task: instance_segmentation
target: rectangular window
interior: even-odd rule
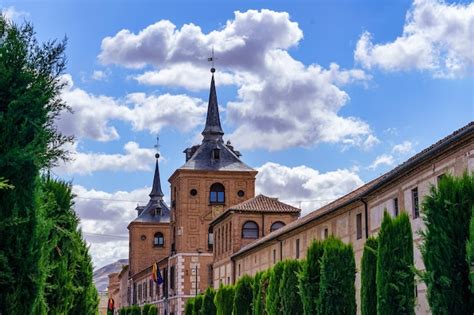
[[[399,212],[398,198],[394,198],[393,201],[394,216],[398,216]]]
[[[142,299],[142,286],[140,283],[138,286],[138,300],[141,301]]]
[[[171,289],[175,289],[175,266],[171,266],[170,271],[170,287]]]
[[[324,231],[324,238],[327,239],[329,235],[328,234],[328,228],[325,228]]]
[[[240,277],[241,271],[241,266],[239,263],[238,268],[238,274]]]
[[[273,262],[275,265],[276,261],[276,249],[273,249]]]
[[[143,299],[146,299],[147,295],[147,284],[145,281],[143,284]]]
[[[149,280],[149,289],[150,287],[149,292],[149,296],[152,297],[153,297],[153,281],[151,280]]]
[[[296,239],[296,258],[297,260],[300,256],[300,239]]]
[[[418,218],[420,216],[419,209],[419,204],[418,189],[416,186],[415,188],[411,190],[412,198],[413,216],[414,219]]]
[[[212,152],[212,157],[215,161],[216,160],[220,159],[220,149],[213,149]]]
[[[223,191],[219,191],[218,193],[217,191],[217,202],[220,203],[224,203],[225,197],[224,199],[225,195]]]
[[[359,212],[356,216],[356,235],[358,240],[362,238],[362,214],[360,213]]]
[[[133,304],[137,304],[137,285],[135,282],[133,285]]]
[[[437,183],[439,186],[440,181],[447,175],[443,173],[444,174],[440,174],[437,178]]]

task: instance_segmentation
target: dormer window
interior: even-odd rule
[[[212,159],[215,160],[219,160],[220,158],[220,149],[214,148],[216,149],[212,149]]]
[[[219,183],[214,183],[210,188],[210,193],[209,202],[212,203],[224,203],[225,201],[225,189],[223,185]]]

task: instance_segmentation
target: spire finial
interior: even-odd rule
[[[160,179],[159,166],[158,160],[160,156],[159,151],[160,144],[159,143],[159,137],[158,135],[156,139],[157,143],[153,146],[156,148],[157,153],[155,154],[156,162],[155,171],[153,181],[152,191],[151,191],[149,197],[154,198],[161,199],[164,195],[161,188],[161,183]]]
[[[156,144],[153,146],[156,148],[156,152],[155,157],[157,160],[160,156],[159,151],[160,146],[159,141],[159,134],[156,138]]]
[[[208,61],[211,62],[211,68],[210,72],[213,73],[215,73],[216,69],[215,70],[214,63],[216,59],[217,61],[217,57],[214,56],[214,47],[212,47],[211,55],[212,56],[208,58]]]

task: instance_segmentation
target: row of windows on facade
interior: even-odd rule
[[[209,203],[214,204],[221,204],[225,203],[225,186],[220,183],[215,183],[210,186],[209,197]],[[190,195],[194,197],[198,195],[198,191],[194,188],[190,190]],[[174,196],[172,204],[173,208],[175,204],[175,200],[177,199],[177,192],[175,187],[174,189]],[[240,190],[236,193],[239,197],[243,197],[246,193],[242,190]]]
[[[221,227],[217,229],[215,233],[216,243],[216,254],[219,255],[228,251],[231,250],[231,240],[232,222],[228,222],[228,223]],[[259,228],[258,224],[254,221],[249,220],[243,224],[241,233],[241,237],[245,239],[257,239],[259,236]],[[280,221],[276,221],[271,225],[270,232],[272,232],[286,225]]]

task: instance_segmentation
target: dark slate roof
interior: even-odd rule
[[[218,105],[214,79],[214,75],[212,75],[207,115],[206,124],[202,133],[203,137],[202,144],[185,149],[186,157],[186,163],[178,169],[196,170],[245,171],[255,171],[239,159],[240,153],[234,149],[230,143],[224,144],[223,137],[224,133],[221,126],[219,115]],[[219,149],[219,159],[214,159],[212,154],[214,149]]]
[[[474,122],[470,122],[469,124],[455,131],[451,134],[427,148],[423,150],[392,170],[373,180],[338,199],[322,207],[311,212],[305,216],[288,224],[281,228],[250,244],[242,248],[231,257],[238,256],[260,245],[273,240],[281,236],[335,211],[364,198],[368,198],[371,194],[398,177],[402,176],[421,163],[441,153],[448,148],[459,141],[467,140],[473,141],[474,137]]]
[[[255,197],[233,206],[229,207],[212,221],[211,226],[218,222],[228,214],[231,212],[238,212],[279,213],[293,213],[298,216],[301,211],[301,209],[292,206],[279,201],[280,200],[260,194]]]
[[[131,222],[144,222],[159,223],[157,222],[170,223],[170,212],[169,208],[163,200],[164,195],[161,188],[159,166],[158,162],[159,154],[155,155],[157,157],[153,181],[152,189],[149,195],[150,199],[146,206],[137,206],[138,216]]]

